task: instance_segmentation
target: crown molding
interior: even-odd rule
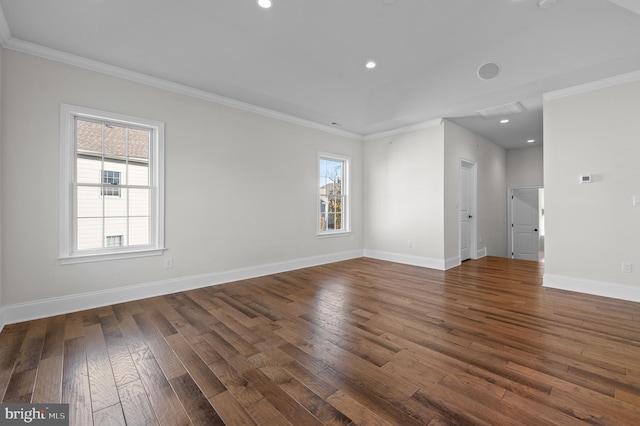
[[[0,42],[4,48],[54,61],[131,81],[167,91],[249,112],[297,125],[352,139],[363,140],[362,135],[338,129],[294,116],[222,96],[209,92],[173,82],[104,63],[21,40],[11,37],[6,21],[0,7]]]
[[[597,90],[633,82],[640,81],[640,70],[591,82],[543,94],[543,100],[547,101],[559,99],[575,95],[591,92]]]
[[[442,124],[444,120],[443,118],[438,118],[424,122],[387,131],[379,133],[367,135],[363,137],[363,141],[368,141],[386,137],[398,135],[414,131],[438,126]]]

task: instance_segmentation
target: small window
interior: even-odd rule
[[[319,189],[318,192],[319,205],[318,212],[318,229],[320,235],[325,235],[349,232],[348,178],[349,164],[349,158],[330,154],[320,154],[318,164]]]
[[[118,247],[122,246],[123,239],[123,235],[110,235],[112,236],[107,236],[106,239],[105,247]]]
[[[163,148],[164,123],[79,107],[61,105],[61,196],[60,259],[63,263],[71,263],[161,254],[164,249],[164,207]]]
[[[120,189],[116,186],[120,184],[120,172],[116,171],[102,170],[102,182],[101,195],[106,196],[120,197]]]

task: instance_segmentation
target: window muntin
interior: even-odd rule
[[[67,262],[98,260],[102,258],[126,257],[161,253],[163,249],[163,137],[164,131],[162,123],[83,108],[63,105],[61,111],[63,128],[62,133],[61,239],[60,259]]]
[[[330,154],[320,154],[318,165],[319,187],[318,192],[319,196],[318,221],[318,232],[323,235],[341,233],[349,232],[348,201],[348,176],[349,160],[347,157],[343,157]]]

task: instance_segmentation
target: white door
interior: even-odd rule
[[[473,202],[472,193],[473,189],[472,184],[472,170],[467,163],[463,162],[460,169],[460,204],[459,208],[460,216],[460,261],[464,261],[471,258],[471,245],[473,212],[472,214]]]
[[[539,190],[536,188],[526,189],[514,189],[512,192],[512,257],[516,259],[533,260],[538,260],[539,252]]]

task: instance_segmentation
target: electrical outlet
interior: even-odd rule
[[[411,240],[408,240],[407,245],[408,248],[412,248],[413,243],[412,242]]]
[[[173,268],[173,262],[172,258],[165,258],[164,261],[164,267],[168,269],[171,268]]]
[[[625,273],[631,273],[632,271],[632,264],[627,262],[623,262],[622,265],[622,272]]]

